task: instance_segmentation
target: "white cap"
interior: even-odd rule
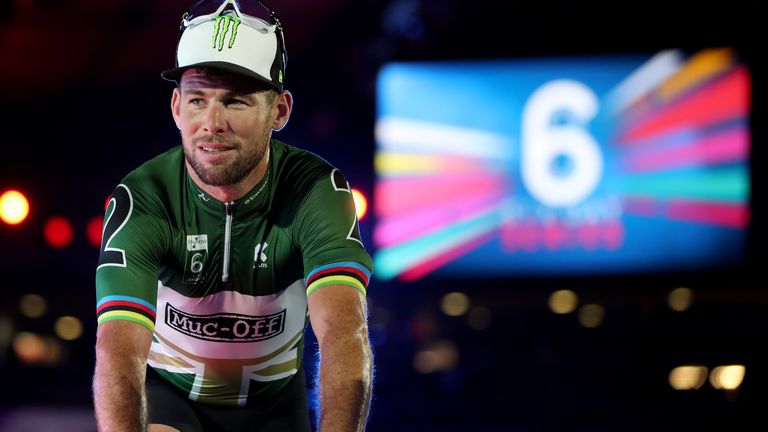
[[[166,80],[178,82],[184,71],[194,67],[210,67],[244,75],[260,81],[279,91],[283,91],[284,67],[284,60],[278,38],[277,27],[260,20],[261,26],[251,20],[242,21],[234,14],[226,14],[186,28],[182,33],[178,44],[176,67],[162,72],[161,76]]]

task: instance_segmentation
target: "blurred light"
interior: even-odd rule
[[[45,299],[39,295],[35,294],[26,294],[20,300],[19,307],[22,314],[30,318],[38,318],[44,315],[47,309],[47,303]]]
[[[101,248],[101,243],[103,220],[103,216],[95,216],[89,220],[86,229],[86,235],[89,243],[93,246],[97,248]]]
[[[14,352],[19,359],[23,362],[33,364],[45,364],[54,365],[61,361],[62,355],[61,345],[55,339],[48,337],[42,337],[32,333],[26,332],[20,332],[15,337],[13,343]]]
[[[39,336],[26,332],[21,332],[16,335],[13,343],[14,351],[19,359],[27,363],[36,363],[42,361],[45,356],[45,345],[43,341]]]
[[[699,389],[706,381],[708,370],[705,366],[693,365],[677,366],[670,372],[668,378],[670,386],[676,390],[686,390]]]
[[[551,310],[557,314],[567,314],[572,312],[576,309],[578,302],[578,297],[572,290],[559,290],[552,293],[549,297],[548,303]]]
[[[739,387],[741,384],[745,375],[745,366],[741,365],[727,365],[725,366],[720,366],[713,368],[709,378],[710,383],[715,389],[729,390],[733,390]]]
[[[595,304],[588,304],[583,306],[579,309],[578,318],[579,323],[583,326],[587,328],[594,328],[600,326],[602,323],[604,318],[605,312],[603,307],[599,305]]]
[[[107,197],[104,203],[104,211],[106,214],[109,204],[109,203],[112,197],[112,195],[111,195]]]
[[[489,309],[481,306],[476,306],[471,309],[467,317],[468,321],[470,327],[476,330],[483,330],[489,327],[491,320],[491,313]]]
[[[413,365],[416,370],[421,373],[426,374],[442,371],[447,371],[453,369],[457,364],[459,355],[455,344],[449,341],[440,341],[420,351],[415,355]]]
[[[83,329],[82,322],[78,318],[71,316],[62,316],[55,322],[54,329],[56,334],[63,340],[73,340],[78,339],[82,335]]]
[[[3,193],[0,197],[0,219],[1,219],[8,224],[13,225],[19,224],[25,220],[29,213],[29,203],[26,197],[21,192],[14,190],[10,190]]]
[[[367,203],[367,199],[363,193],[353,187],[351,191],[352,192],[353,198],[355,204],[357,216],[358,220],[362,220],[365,215],[366,215],[367,211],[368,204]]]
[[[442,298],[441,305],[441,309],[446,315],[453,316],[460,316],[466,313],[469,307],[469,299],[465,294],[458,292],[452,292],[447,294]]]
[[[72,241],[74,235],[74,231],[72,225],[66,218],[59,216],[52,216],[46,223],[43,230],[45,239],[50,246],[57,249],[63,248],[69,245]]]
[[[692,302],[693,296],[693,292],[691,289],[682,287],[671,290],[668,296],[668,304],[671,309],[680,312],[684,311],[690,308]]]
[[[423,22],[419,15],[419,2],[408,0],[397,0],[390,3],[388,7],[384,10],[382,15],[383,21],[383,27],[387,32],[396,36],[403,36],[411,40],[416,40],[424,34],[425,27]]]

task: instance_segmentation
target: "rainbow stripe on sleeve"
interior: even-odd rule
[[[153,332],[156,314],[156,310],[155,306],[141,299],[128,296],[113,295],[105,297],[98,302],[97,307],[97,320],[98,324],[112,320],[126,320],[134,322],[144,326]]]
[[[371,274],[369,270],[361,264],[353,262],[338,262],[324,265],[316,268],[309,273],[306,278],[307,292],[307,296],[311,295],[314,291],[323,286],[337,284],[352,286],[364,295],[366,294],[366,290]]]

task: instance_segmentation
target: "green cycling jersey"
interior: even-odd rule
[[[100,257],[96,273],[97,313],[99,324],[111,320],[130,320],[154,332],[147,364],[187,394],[190,399],[211,404],[237,406],[264,399],[278,392],[302,367],[304,333],[307,322],[307,296],[329,284],[347,284],[365,293],[372,269],[371,260],[362,243],[351,190],[341,172],[316,155],[272,139],[270,146],[268,170],[262,180],[246,195],[232,203],[219,202],[196,185],[186,171],[182,146],[177,146],[140,166],[126,177],[113,192],[106,211]]]

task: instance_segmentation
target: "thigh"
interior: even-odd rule
[[[188,398],[155,372],[151,367],[147,367],[146,386],[148,414],[148,422],[151,426],[149,432],[169,432],[175,430],[186,432],[203,432],[204,430],[192,405]]]

